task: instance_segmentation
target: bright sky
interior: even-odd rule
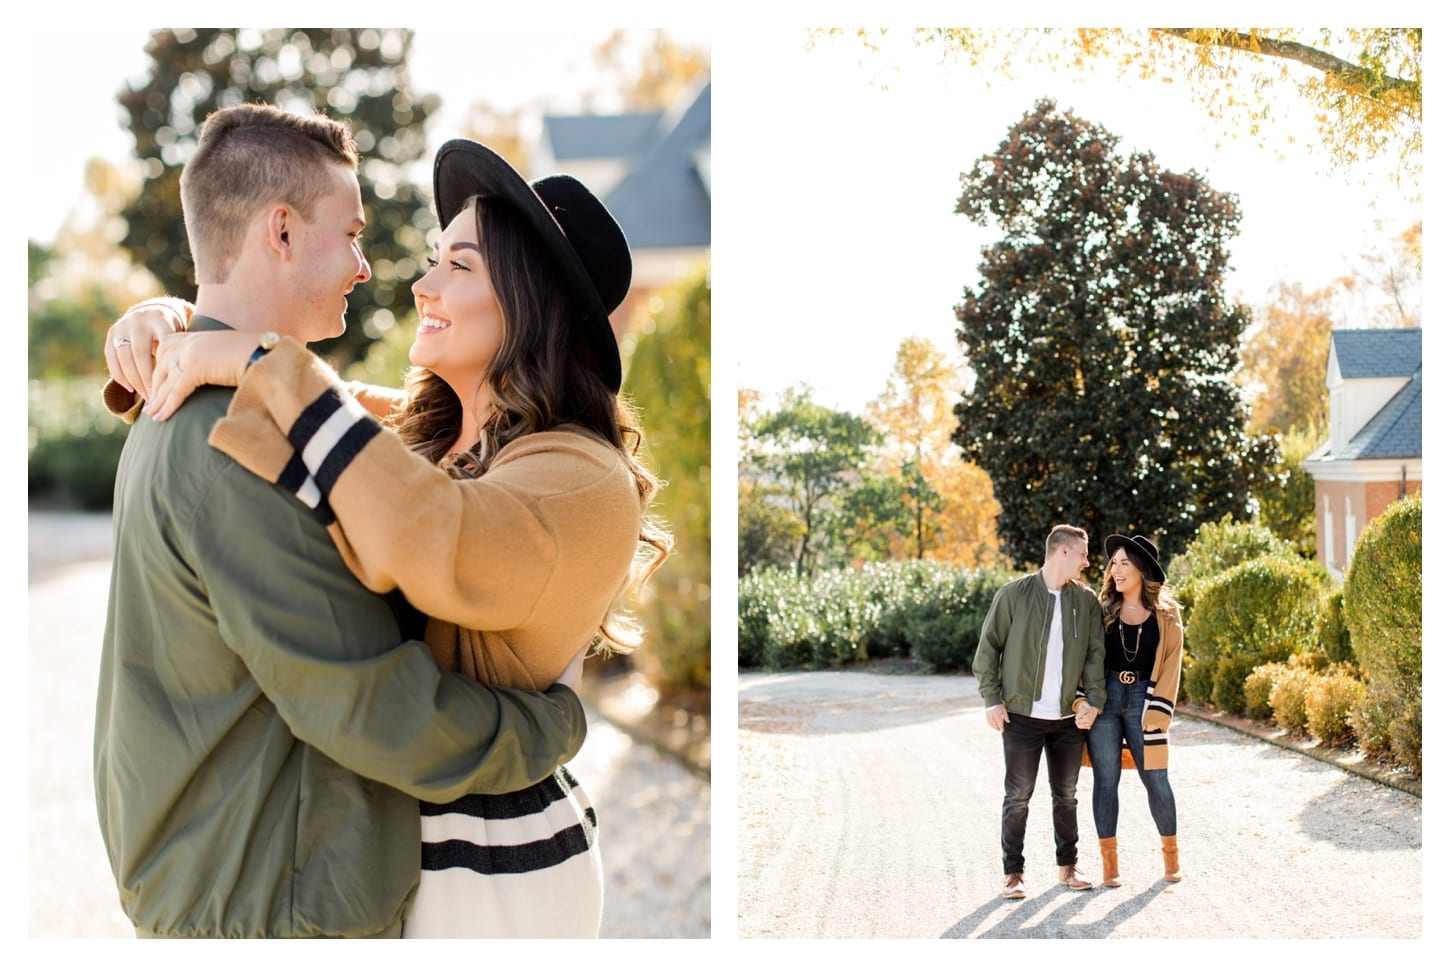
[[[86,160],[98,156],[115,160],[126,159],[134,146],[114,97],[125,80],[145,74],[149,61],[143,52],[151,27],[118,27],[89,30],[37,28],[31,37],[38,47],[65,50],[65,67],[46,80],[47,99],[29,99],[32,143],[46,148],[34,155],[27,175],[32,189],[23,194],[25,226],[29,238],[50,242],[81,193]],[[437,93],[443,102],[429,123],[430,147],[461,133],[460,124],[470,105],[483,99],[500,106],[514,106],[548,94],[557,95],[558,111],[575,110],[577,95],[593,84],[592,49],[609,36],[608,28],[463,30],[440,27],[418,27],[409,64],[415,90]],[[705,30],[670,31],[682,43],[708,39]],[[421,176],[427,178],[431,161],[426,161]]]
[[[742,246],[717,247],[717,292],[748,287],[742,314],[720,315],[739,347],[738,377],[741,385],[771,393],[803,381],[815,387],[817,401],[857,412],[884,388],[900,341],[909,334],[929,338],[957,358],[954,309],[966,284],[975,282],[980,250],[994,235],[953,212],[959,193],[959,173],[998,145],[1008,129],[1043,96],[1122,137],[1118,151],[1147,150],[1170,171],[1196,170],[1216,189],[1238,194],[1243,212],[1240,237],[1233,245],[1229,290],[1253,305],[1280,278],[1316,287],[1343,273],[1351,260],[1413,221],[1413,209],[1391,185],[1359,185],[1362,173],[1330,172],[1326,162],[1289,148],[1282,162],[1250,141],[1224,138],[1178,83],[1119,81],[1111,68],[1095,78],[1022,69],[1015,81],[993,78],[989,89],[971,68],[939,71],[935,53],[923,55],[903,46],[875,59],[852,39],[828,40],[807,52],[801,32],[762,32],[752,40],[750,86],[720,84],[715,103],[720,191],[716,196],[717,228],[723,238],[741,221]],[[887,75],[889,90],[873,85],[869,68],[905,63],[909,68]],[[725,191],[749,184],[749,204],[724,204]]]

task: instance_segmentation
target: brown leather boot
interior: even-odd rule
[[[1107,838],[1100,838],[1099,842],[1102,860],[1103,879],[1102,886],[1113,888],[1122,886],[1119,879],[1117,845],[1116,836]]]
[[[1072,890],[1088,890],[1093,888],[1091,882],[1082,877],[1074,864],[1067,866],[1059,866],[1059,882]]]
[[[1161,836],[1162,848],[1165,869],[1164,878],[1172,882],[1178,882],[1183,878],[1179,868],[1178,853],[1175,836]]]

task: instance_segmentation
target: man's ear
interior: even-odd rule
[[[284,260],[290,260],[292,253],[289,231],[295,216],[286,205],[277,205],[266,212],[265,233],[265,240],[268,247]]]

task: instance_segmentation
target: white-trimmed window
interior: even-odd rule
[[[1344,499],[1345,509],[1345,564],[1346,570],[1352,560],[1357,533],[1357,521],[1353,511],[1352,500],[1347,494]]]

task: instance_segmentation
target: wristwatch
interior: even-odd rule
[[[268,331],[260,334],[257,348],[252,352],[245,366],[249,368],[274,348],[281,339],[277,332]]]

